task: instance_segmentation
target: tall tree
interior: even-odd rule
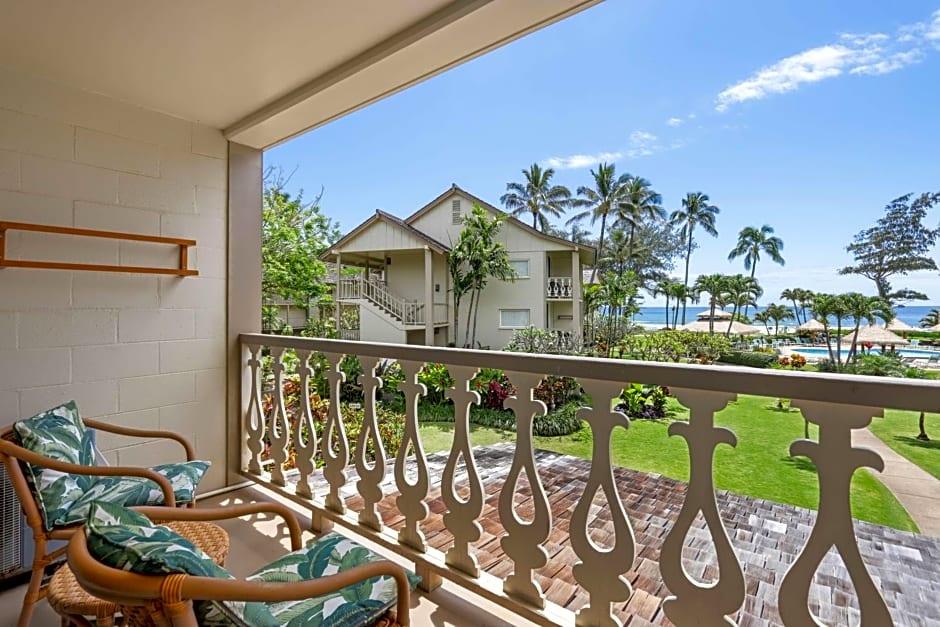
[[[480,297],[490,278],[505,281],[512,281],[517,277],[509,262],[509,255],[505,245],[497,240],[497,235],[505,218],[502,214],[490,217],[487,211],[475,203],[472,211],[463,218],[464,227],[455,247],[457,256],[462,267],[461,271],[470,296],[468,305],[464,344],[472,347],[476,342],[476,327]]]
[[[507,192],[500,199],[504,206],[516,217],[531,215],[532,227],[546,232],[549,227],[548,215],[559,219],[571,204],[571,191],[565,186],[552,184],[552,179],[556,171],[551,168],[543,169],[537,164],[533,163],[529,168],[521,170],[525,178],[525,183],[511,182],[506,185]]]
[[[780,238],[773,235],[774,229],[766,224],[759,228],[748,226],[740,231],[736,246],[730,251],[728,258],[730,262],[739,257],[743,257],[745,270],[749,270],[751,278],[755,277],[757,264],[760,259],[762,253],[766,253],[769,258],[776,263],[784,266],[785,262],[781,254],[784,244]],[[745,317],[749,308],[745,307]]]
[[[708,300],[709,306],[709,333],[714,335],[714,317],[716,309],[723,301],[728,285],[728,276],[720,274],[712,274],[710,275],[702,275],[698,277],[692,287],[696,295],[706,293],[710,296]]]
[[[643,223],[647,221],[665,220],[667,214],[661,205],[662,201],[661,195],[653,189],[650,182],[646,179],[638,176],[630,177],[623,201],[617,209],[617,217],[618,225],[626,228],[629,234],[628,245],[631,258],[634,248],[637,228]]]
[[[742,307],[746,308],[750,305],[756,305],[756,299],[763,295],[763,290],[759,285],[755,278],[739,274],[725,277],[725,287],[722,299],[724,302],[733,306],[732,317],[730,322],[726,331],[726,335],[730,335],[732,327],[738,313]]]
[[[897,276],[904,276],[912,272],[938,269],[935,260],[928,255],[940,236],[940,229],[932,229],[924,224],[928,210],[940,202],[940,192],[922,194],[914,199],[911,193],[894,199],[885,207],[885,215],[877,221],[876,226],[858,232],[846,249],[855,258],[855,264],[840,269],[839,274],[858,274],[875,282],[879,297],[893,304],[906,300],[926,300],[928,295],[908,289],[893,290],[891,280]]]
[[[920,320],[919,325],[922,328],[929,328],[935,326],[940,325],[940,309],[932,309]]]
[[[855,292],[850,292],[841,296],[849,317],[853,318],[854,326],[851,337],[853,341],[846,359],[847,364],[854,360],[857,350],[857,336],[863,321],[867,321],[868,324],[874,324],[876,317],[887,322],[894,318],[894,313],[887,301],[879,297],[868,296]]]
[[[675,225],[680,226],[680,235],[686,242],[686,255],[684,285],[688,288],[690,258],[693,248],[695,228],[699,227],[708,234],[717,237],[717,230],[715,225],[716,217],[720,210],[717,206],[710,204],[710,199],[708,195],[701,192],[688,193],[682,201],[682,208],[675,211],[670,215],[670,222]],[[686,301],[683,301],[682,324],[686,324]]]
[[[763,311],[763,317],[774,322],[774,336],[779,335],[779,329],[780,323],[789,320],[794,319],[794,315],[790,310],[790,308],[783,304],[770,303]],[[755,314],[755,320],[758,320],[758,314]]]
[[[599,219],[601,223],[597,252],[597,259],[603,258],[605,252],[604,245],[608,217],[616,214],[625,198],[631,177],[626,173],[617,177],[615,170],[615,165],[611,163],[601,163],[596,170],[591,170],[591,174],[594,180],[594,187],[580,186],[577,191],[579,197],[572,199],[572,205],[585,210],[571,217],[566,224],[570,224],[589,217],[593,225]],[[594,283],[597,273],[597,263],[595,263],[591,276],[590,283]]]
[[[842,369],[842,358],[839,343],[841,339],[843,323],[850,315],[845,300],[841,295],[825,294],[817,294],[812,305],[812,314],[824,325],[824,332],[831,364],[839,371]],[[832,337],[830,332],[831,318],[836,320],[836,346],[833,352]]]
[[[310,202],[305,202],[302,189],[294,197],[283,189],[288,181],[280,170],[270,168],[265,172],[262,205],[262,293],[265,298],[277,296],[290,300],[299,306],[306,306],[309,301],[328,292],[325,264],[319,260],[320,255],[339,238],[339,226],[321,212],[319,204],[323,192]]]

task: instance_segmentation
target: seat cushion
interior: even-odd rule
[[[56,525],[67,525],[83,522],[88,516],[91,505],[96,502],[112,503],[129,507],[148,505],[159,505],[164,503],[163,493],[155,483],[145,478],[125,476],[109,477],[92,478],[94,482],[83,495],[73,501],[69,509],[58,515]],[[192,502],[196,486],[210,465],[209,461],[192,461],[156,466],[152,469],[168,478],[174,491],[174,495],[177,503],[185,503]]]
[[[273,625],[296,627],[347,627],[371,625],[395,604],[397,597],[395,581],[390,576],[371,578],[322,596],[294,601],[265,603],[267,609],[274,618]],[[246,579],[250,581],[279,582],[295,582],[311,580],[330,575],[370,562],[383,561],[382,557],[340,534],[333,532],[325,535],[303,549],[286,555],[260,569]],[[256,626],[257,622],[243,618],[241,622],[234,622],[229,624]],[[420,581],[419,577],[409,573],[412,589]]]
[[[31,451],[58,461],[91,466],[95,464],[95,451],[90,430],[86,429],[74,400],[13,424],[21,445]],[[25,463],[25,474],[34,494],[47,530],[62,525],[67,514],[77,500],[90,489],[96,477],[68,473]]]

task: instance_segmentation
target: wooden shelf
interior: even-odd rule
[[[171,275],[180,276],[198,276],[198,270],[188,268],[188,249],[196,244],[195,240],[87,229],[26,223],[0,221],[0,268],[9,267],[51,269]],[[30,260],[12,260],[5,257],[6,232],[13,230],[109,239],[179,246],[179,268],[172,268],[73,263]]]

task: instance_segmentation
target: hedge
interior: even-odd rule
[[[735,351],[730,353],[722,354],[718,360],[721,363],[740,365],[757,368],[765,368],[777,361],[777,355],[768,353],[747,351]]]
[[[533,434],[539,436],[559,436],[571,434],[581,429],[581,422],[576,413],[581,406],[579,402],[570,402],[544,416],[537,416],[533,422]],[[481,426],[515,432],[516,428],[516,421],[514,412],[489,409],[473,406],[470,412],[470,422]],[[438,404],[424,403],[419,404],[419,422],[454,422],[454,412],[452,402]]]

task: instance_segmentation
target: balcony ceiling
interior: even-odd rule
[[[0,0],[0,64],[166,114],[224,129],[231,140],[258,148],[269,147],[413,84],[599,2],[595,0],[321,0],[283,0],[268,2],[253,0],[162,0],[158,2],[128,2],[124,0],[85,0],[81,2]]]

